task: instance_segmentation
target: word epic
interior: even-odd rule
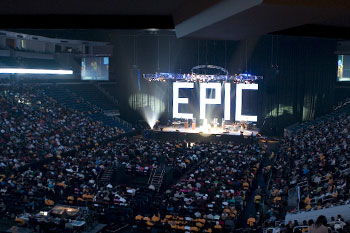
[[[206,113],[206,105],[211,104],[221,104],[221,83],[200,83],[200,119],[205,119]],[[193,119],[193,113],[179,113],[179,104],[188,104],[189,102],[188,98],[179,98],[179,89],[184,88],[194,88],[194,83],[188,82],[173,82],[173,118]],[[242,115],[242,90],[245,89],[254,90],[258,90],[258,84],[245,84],[236,84],[236,98],[235,121],[243,121],[257,122],[257,116]],[[231,99],[230,95],[231,89],[231,83],[225,83],[224,89],[225,93],[224,100],[224,120],[231,120],[230,112],[231,110]],[[207,89],[215,89],[215,98],[207,98],[206,93]]]

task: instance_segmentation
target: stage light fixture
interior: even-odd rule
[[[155,74],[143,74],[143,78],[150,81],[161,81],[164,79],[178,80],[191,81],[198,81],[202,82],[215,81],[231,81],[241,83],[241,82],[250,81],[254,82],[263,78],[262,76],[258,76],[245,73],[239,74],[229,75],[227,70],[221,67],[212,65],[200,65],[192,68],[190,73],[179,74],[177,73],[160,73],[156,72]],[[219,74],[212,75],[202,74],[197,71],[195,71],[201,69],[216,69]]]

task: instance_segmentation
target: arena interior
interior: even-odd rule
[[[35,232],[106,233],[118,232],[185,233],[203,232],[214,233],[350,233],[350,32],[349,2],[344,0],[330,1],[223,0],[207,1],[80,1],[26,2],[4,0],[0,14],[0,232],[27,233]]]

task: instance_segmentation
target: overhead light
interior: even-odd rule
[[[58,70],[40,69],[33,69],[15,68],[0,68],[0,73],[3,74],[63,74],[73,74],[73,71],[71,70]]]

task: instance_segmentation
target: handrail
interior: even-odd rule
[[[101,174],[104,169],[102,169],[99,171],[99,175],[98,173],[96,180],[99,180]]]
[[[153,176],[155,171],[155,167],[153,167],[150,174],[147,184],[150,184],[151,179]]]
[[[301,187],[308,186],[308,181],[305,181],[297,183],[297,186]],[[300,185],[303,184],[306,183],[305,185]]]
[[[266,195],[268,191],[272,177],[273,171],[272,173],[273,168],[272,170],[271,168],[269,178],[267,183],[266,186],[265,190],[264,194],[265,192],[265,197],[261,200],[263,200],[262,202],[262,206],[266,205],[265,204],[265,201]],[[278,156],[278,153],[276,153],[276,155],[272,164],[271,167],[274,165],[277,160]],[[265,214],[263,210],[265,209],[263,207],[261,213],[263,215]]]
[[[129,226],[129,224],[127,224],[117,229],[115,232],[118,232]]]
[[[270,171],[270,175],[267,183],[265,192],[266,194],[269,188],[270,183],[272,178],[272,173],[273,175],[272,168]],[[274,161],[273,161],[271,166],[273,166],[277,160],[278,156],[278,153],[276,153],[276,155],[274,159]]]
[[[344,100],[346,101],[342,103],[334,108],[335,111],[345,106],[350,103],[350,100]]]
[[[160,177],[161,177],[161,182],[159,184],[157,191],[158,193],[160,191],[161,185],[162,185],[165,172],[165,168],[163,165],[162,169]]]
[[[350,168],[348,168],[343,170],[340,172],[346,175],[350,173]]]

